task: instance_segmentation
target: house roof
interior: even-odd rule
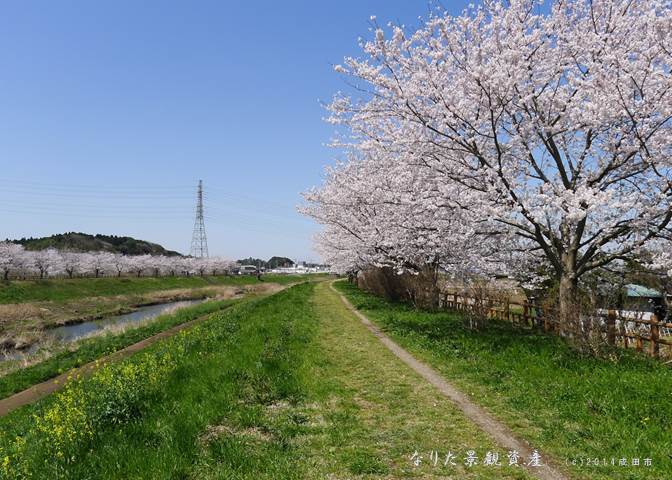
[[[627,284],[625,286],[628,297],[633,297],[656,298],[662,298],[662,294],[656,290],[644,286],[633,284]]]

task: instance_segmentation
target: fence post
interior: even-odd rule
[[[659,342],[658,344],[659,336],[659,328],[657,315],[654,312],[651,317],[650,324],[650,347],[649,352],[651,356],[655,357],[659,357]]]
[[[643,345],[642,338],[639,332],[637,330],[636,337],[636,349],[638,352],[642,352],[643,350]]]
[[[616,314],[614,310],[609,310],[607,317],[607,343],[612,346],[615,345],[615,340],[616,334],[615,330],[616,326]]]

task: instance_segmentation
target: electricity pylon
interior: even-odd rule
[[[197,195],[196,217],[193,232],[190,253],[191,257],[201,258],[209,256],[204,221],[203,196],[203,189],[202,180],[199,180]]]

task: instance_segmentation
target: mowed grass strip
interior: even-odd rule
[[[387,302],[345,282],[337,282],[336,286],[362,312],[402,346],[432,366],[522,437],[554,455],[562,462],[584,459],[584,466],[571,467],[577,478],[606,479],[672,479],[672,370],[651,359],[625,351],[615,351],[610,359],[597,359],[579,355],[557,337],[513,328],[509,324],[493,323],[486,331],[474,332],[464,329],[459,314],[447,312],[421,312],[407,305]],[[587,458],[607,462],[606,466],[585,465]],[[628,467],[619,466],[620,458],[627,458]],[[644,467],[644,458],[652,458],[651,467]],[[631,466],[633,457],[639,459],[640,466]],[[611,458],[616,458],[616,466],[611,466]]]
[[[345,306],[327,282],[317,285],[313,305],[320,321],[317,337],[308,350],[310,403],[302,409],[310,434],[300,439],[300,455],[312,468],[312,475],[304,478],[383,478],[387,479],[434,478],[520,479],[531,478],[521,467],[507,467],[506,449],[495,444],[439,392],[389,351]],[[498,453],[500,466],[484,466],[483,461],[487,451]],[[476,453],[478,466],[466,467],[465,458],[471,449]],[[449,451],[454,455],[454,465],[444,465]],[[411,458],[415,452],[423,458],[417,467]]]
[[[0,400],[36,384],[57,376],[71,369],[76,368],[99,358],[117,351],[173,327],[229,307],[240,300],[226,300],[210,301],[197,305],[183,308],[173,313],[161,315],[155,319],[141,326],[135,328],[131,327],[121,333],[98,336],[76,342],[74,345],[68,345],[66,349],[38,363],[8,373],[0,377]]]
[[[161,290],[166,290],[182,288],[197,288],[215,285],[229,285],[233,286],[254,284],[259,282],[255,276],[244,275],[226,276],[160,277],[121,277],[62,279],[53,279],[22,281],[0,282],[0,304],[9,304],[42,301],[62,302],[85,297],[93,297],[138,294]],[[284,275],[274,275],[270,274],[262,277],[264,281],[282,284],[287,284],[306,280],[308,276]]]

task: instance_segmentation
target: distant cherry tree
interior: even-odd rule
[[[47,248],[49,249],[31,252],[25,252],[28,260],[26,264],[38,272],[40,280],[48,277],[50,273],[56,274],[63,269],[64,264],[63,259],[59,252],[52,248]]]
[[[0,242],[0,270],[3,280],[8,281],[11,273],[20,271],[23,266],[23,262],[25,258],[24,248],[20,245],[9,242]]]
[[[70,278],[77,276],[98,277],[104,274],[112,274],[120,277],[126,273],[139,277],[148,272],[157,277],[167,275],[183,275],[188,276],[196,272],[205,275],[209,272],[214,275],[225,273],[233,268],[235,262],[221,257],[195,258],[176,256],[152,255],[147,254],[134,256],[107,252],[91,252],[59,251],[53,248],[35,251],[26,251],[23,246],[8,242],[0,242],[0,272],[5,281],[18,277],[27,278],[34,276],[41,278],[65,275]]]
[[[97,278],[103,273],[114,270],[115,254],[108,252],[91,252],[83,254],[83,262],[86,266],[86,271]]]
[[[66,251],[60,253],[62,266],[64,270],[70,279],[81,271],[89,267],[86,262],[87,259],[85,255],[82,255],[76,252]]]

